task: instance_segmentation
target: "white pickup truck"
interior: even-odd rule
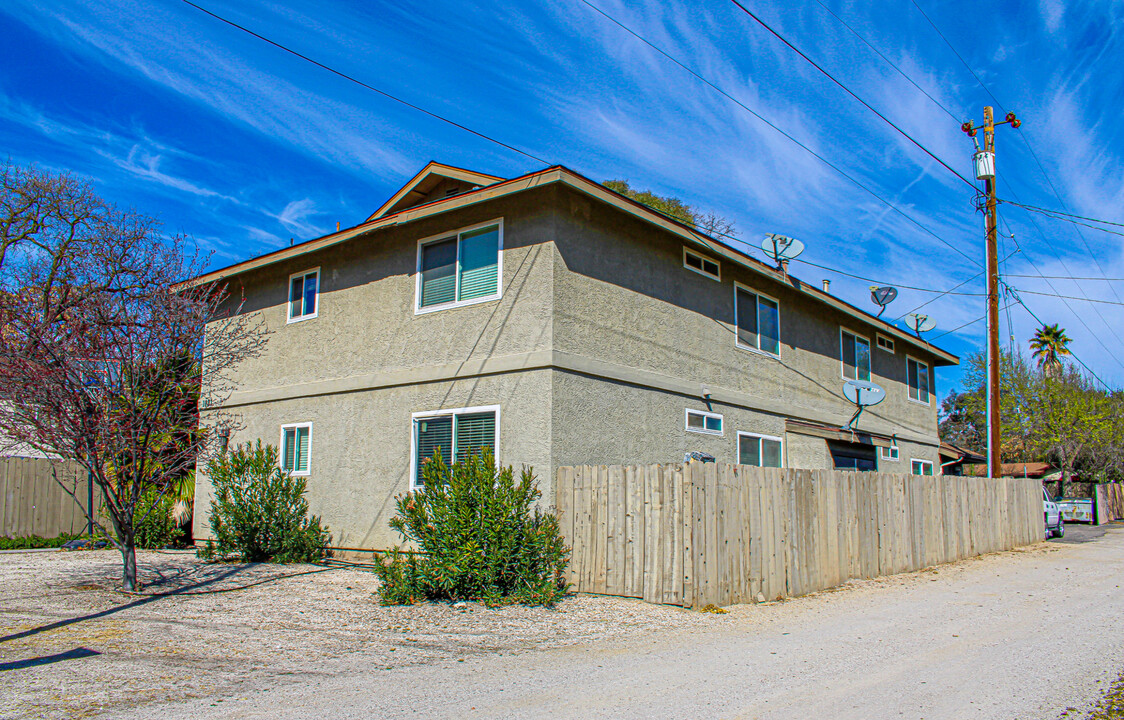
[[[1057,503],[1052,499],[1043,487],[1045,531],[1045,538],[1057,537],[1059,538],[1064,537],[1064,520],[1060,509]]]

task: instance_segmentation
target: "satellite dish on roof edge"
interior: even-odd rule
[[[916,335],[920,338],[921,333],[929,331],[936,327],[936,321],[927,315],[916,313],[909,313],[906,317],[906,325],[915,332]]]
[[[857,408],[855,413],[844,428],[846,430],[853,430],[854,426],[865,407],[876,405],[884,400],[886,396],[886,390],[874,382],[854,380],[849,380],[844,383],[843,392],[844,397],[855,404]]]
[[[880,317],[886,306],[898,296],[898,292],[896,288],[888,286],[881,287],[875,286],[870,286],[872,302],[881,307],[876,317]]]
[[[786,263],[800,255],[804,249],[804,244],[796,239],[774,233],[768,233],[762,242],[761,247],[766,256],[780,264]]]

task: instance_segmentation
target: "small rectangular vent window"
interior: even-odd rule
[[[876,340],[877,346],[881,349],[894,354],[895,348],[895,344],[893,340],[883,335],[877,335]]]
[[[720,268],[719,263],[689,250],[684,247],[684,267],[716,280],[720,280]]]
[[[884,460],[896,461],[899,460],[899,448],[895,446],[886,447],[882,445],[879,449],[880,458]]]
[[[717,435],[723,435],[723,416],[719,414],[688,409],[686,412],[686,430],[690,432],[694,432]]]

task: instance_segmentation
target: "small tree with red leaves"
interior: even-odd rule
[[[197,458],[229,421],[217,416],[208,420],[209,432],[199,429],[199,409],[218,406],[230,392],[229,371],[243,359],[258,353],[265,339],[260,326],[241,315],[220,286],[177,285],[199,273],[203,264],[184,237],[165,237],[153,218],[106,203],[87,184],[67,174],[53,174],[6,163],[0,173],[0,436],[49,455],[74,461],[87,470],[100,492],[103,515],[90,518],[123,555],[123,589],[137,589],[135,542],[139,508],[165,507],[142,499],[164,496],[193,469]]]

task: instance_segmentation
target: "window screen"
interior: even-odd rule
[[[497,294],[498,247],[499,235],[497,226],[462,234],[461,238],[460,261],[460,281],[458,300],[468,300]]]
[[[420,258],[421,292],[418,307],[427,307],[459,303],[499,295],[499,259],[500,225],[493,226],[464,232],[454,237],[422,245]]]
[[[417,452],[416,465],[417,470],[416,481],[417,486],[423,486],[423,471],[426,461],[433,457],[438,456],[448,465],[452,465],[453,447],[453,416],[443,416],[416,420],[416,430],[417,434],[416,443]]]
[[[282,466],[284,470],[295,473],[301,473],[308,472],[311,435],[311,428],[307,426],[295,426],[285,428],[283,432]]]
[[[424,245],[421,251],[421,267],[422,283],[420,307],[454,302],[456,295],[457,240],[454,238]]]

